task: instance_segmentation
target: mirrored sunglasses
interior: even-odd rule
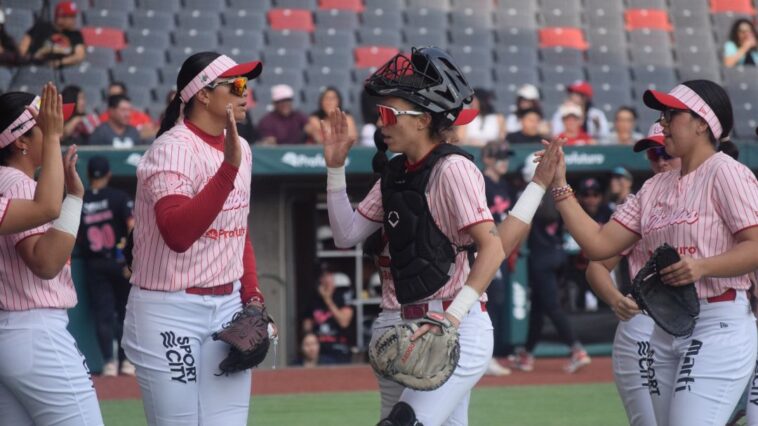
[[[425,113],[418,111],[406,111],[398,110],[394,108],[388,106],[382,105],[377,105],[378,113],[381,119],[384,126],[389,126],[397,124],[397,117],[402,115],[419,116],[423,115]]]
[[[247,88],[247,84],[248,80],[247,77],[241,76],[229,78],[216,80],[206,86],[213,89],[220,85],[230,85],[230,92],[235,95],[241,97],[244,95]]]

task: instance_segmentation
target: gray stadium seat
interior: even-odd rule
[[[181,63],[177,65],[171,65],[171,64],[164,66],[159,69],[159,73],[161,78],[162,83],[164,86],[169,85],[175,85],[178,74],[180,69]]]
[[[418,28],[422,27],[429,28],[434,28],[442,30],[446,30],[448,27],[448,19],[447,12],[443,10],[437,9],[421,8],[423,9],[407,9],[405,12],[407,25],[412,28]]]
[[[670,46],[644,45],[639,45],[631,44],[630,46],[631,62],[637,65],[644,65],[673,66],[673,58]]]
[[[94,9],[99,9],[113,11],[118,11],[129,12],[135,10],[136,8],[135,0],[93,0],[92,5]]]
[[[448,11],[451,9],[449,0],[409,0],[407,5],[408,9],[412,9],[433,8],[441,10]]]
[[[344,68],[334,67],[312,67],[305,70],[305,75],[307,83],[311,87],[341,86],[347,84],[351,79],[349,70]]]
[[[403,28],[403,19],[401,9],[366,9],[362,15],[362,26],[370,28],[381,28],[387,30],[399,30]]]
[[[127,12],[116,10],[94,9],[92,10],[88,10],[83,12],[84,23],[88,26],[97,27],[103,27],[118,28],[120,29],[128,27],[128,16]]]
[[[701,11],[697,9],[687,7],[682,9],[673,7],[670,9],[672,21],[676,29],[688,27],[691,28],[696,28],[707,31],[710,31],[711,25],[710,14],[707,8],[707,2],[692,2],[693,5],[698,4],[702,4],[706,5],[705,9]]]
[[[600,46],[596,47],[592,46],[587,51],[589,65],[605,65],[614,66],[627,65],[629,62],[626,49],[622,50],[612,49],[607,46]]]
[[[127,40],[130,47],[139,47],[137,46],[149,47],[157,49],[166,50],[170,48],[171,42],[169,33],[164,31],[153,31],[145,29],[129,29],[126,34]]]
[[[34,11],[20,8],[3,8],[6,21],[4,25],[4,28],[8,34],[12,36],[17,44],[26,33],[34,25]]]
[[[315,48],[310,50],[309,53],[311,68],[318,67],[328,67],[332,69],[336,69],[349,71],[354,65],[354,60],[352,52],[341,49],[337,49],[328,47],[326,48]]]
[[[629,32],[630,45],[643,46],[653,46],[661,48],[671,48],[671,40],[670,35],[668,32],[657,30],[635,30]]]
[[[221,18],[219,12],[213,12],[197,10],[183,10],[177,13],[177,29],[183,31],[195,30],[200,31],[218,31],[221,27]]]
[[[186,31],[180,30],[176,30],[173,34],[174,43],[179,50],[183,49],[187,52],[194,52],[212,50],[218,47],[218,37],[216,31],[202,31],[190,30]]]
[[[585,28],[586,31],[591,31],[600,28],[606,28],[609,32],[611,31],[620,33],[624,33],[624,22],[623,13],[614,14],[601,9],[596,10],[588,10],[585,14],[587,21]]]
[[[512,28],[508,28],[498,29],[496,32],[496,37],[498,42],[498,46],[516,46],[522,48],[536,50],[539,45],[538,34],[536,30],[525,28],[520,28],[514,27]]]
[[[494,72],[498,87],[511,87],[514,92],[517,88],[526,84],[531,84],[539,87],[539,75],[536,67],[523,67],[523,68],[515,66],[499,66],[494,68]]]
[[[165,104],[164,103],[167,97],[169,92],[176,89],[175,84],[163,84],[153,88],[153,97],[156,101],[156,107],[161,110],[164,109]]]
[[[551,27],[581,27],[581,16],[578,9],[557,8],[547,10],[542,8],[541,15],[544,26]]]
[[[156,32],[165,32],[173,30],[175,26],[175,22],[173,13],[151,10],[138,10],[132,13],[132,23],[133,29],[147,29]]]
[[[480,31],[492,29],[494,27],[492,14],[488,11],[477,11],[470,8],[463,10],[453,10],[450,12],[451,24],[451,28],[455,28],[459,29],[464,28],[473,28]]]
[[[668,9],[668,4],[667,6],[666,0],[627,0],[627,4],[628,8],[633,9]]]
[[[567,67],[571,66],[576,67],[581,67],[584,63],[584,53],[580,50],[560,47],[541,48],[540,53],[542,57],[542,63],[549,65],[558,65]]]
[[[240,10],[257,11],[264,12],[272,7],[272,0],[228,0],[229,4],[228,10]]]
[[[468,65],[479,69],[488,68],[492,68],[494,64],[494,57],[491,49],[466,46],[462,48],[454,46],[449,46],[448,51],[459,66]]]
[[[758,67],[750,66],[735,66],[737,67],[723,69],[726,84],[730,85],[739,84],[754,85],[757,80],[758,82]]]
[[[677,79],[672,67],[658,67],[650,65],[646,66],[637,66],[631,67],[635,83],[636,86],[643,85],[653,86],[664,90],[668,90],[674,87],[677,83]]]
[[[621,106],[633,106],[636,104],[632,99],[630,86],[607,84],[601,84],[599,85],[593,85],[593,105],[603,111],[607,117],[613,117],[617,109]]]
[[[368,45],[383,46],[400,47],[402,44],[401,34],[394,30],[384,30],[380,28],[363,28],[358,31],[358,41],[359,45]]]
[[[203,11],[219,13],[223,11],[227,8],[226,1],[224,0],[183,0],[185,10],[199,10]]]
[[[565,88],[569,85],[578,80],[585,80],[584,72],[581,68],[572,67],[550,66],[544,65],[540,67],[540,73],[542,77],[542,87],[555,88],[565,91]]]
[[[265,30],[267,44],[272,47],[291,49],[299,49],[303,50],[307,49],[311,46],[311,42],[309,33],[297,31],[281,31],[270,29]]]
[[[221,47],[227,51],[237,49],[239,54],[249,53],[258,56],[258,51],[264,47],[264,42],[263,35],[258,31],[248,31],[241,29],[225,29],[220,32],[221,43]]]
[[[537,50],[532,48],[526,48],[515,45],[506,46],[500,46],[496,49],[495,60],[496,65],[506,66],[513,65],[520,67],[535,67],[539,64]]]
[[[404,0],[364,0],[364,6],[366,11],[370,10],[379,9],[392,10],[396,11],[400,11],[404,9],[406,5]]]
[[[24,9],[32,11],[38,11],[42,9],[43,5],[43,0],[4,0],[2,6],[3,8],[20,9]]]
[[[369,68],[357,69],[352,69],[352,79],[354,83],[363,84],[366,78],[367,78],[375,71]]]
[[[491,0],[452,0],[452,9],[460,10],[464,10],[469,8],[486,13],[491,13],[494,9],[494,2]]]
[[[99,68],[108,69],[116,64],[116,57],[113,49],[91,46],[86,47],[86,61],[92,65]]]
[[[594,85],[611,84],[611,85],[617,83],[624,86],[629,87],[631,86],[631,78],[629,68],[625,66],[591,65],[587,67],[587,69],[589,82]]]
[[[131,47],[121,50],[121,54],[122,62],[131,65],[143,67],[153,67],[151,68],[161,67],[166,64],[165,50],[147,47],[139,46],[137,47]]]
[[[55,81],[56,77],[54,71],[48,67],[27,66],[18,68],[10,85],[11,89],[34,93],[39,93],[42,86],[49,81]]]
[[[294,69],[283,67],[268,67],[266,73],[262,73],[259,78],[259,84],[266,86],[266,85],[270,86],[278,84],[286,84],[292,87],[296,92],[300,90],[305,86],[303,72],[299,69]]]
[[[64,68],[62,71],[63,79],[66,85],[86,86],[86,85],[104,88],[108,86],[109,80],[107,69],[98,68],[87,65],[81,65],[79,66]]]
[[[274,0],[273,6],[277,8],[294,9],[300,9],[315,10],[317,7],[317,0]]]
[[[139,0],[139,10],[150,10],[162,12],[167,13],[174,13],[179,10],[181,10],[180,0]]]
[[[541,96],[541,103],[544,116],[549,121],[555,112],[566,99],[566,93],[564,88],[553,86],[540,86]]]
[[[494,34],[493,31],[479,29],[472,27],[468,27],[461,30],[454,30],[450,31],[450,37],[451,45],[460,46],[473,46],[487,48],[493,48],[495,44]],[[456,24],[452,26],[456,29]]]
[[[317,10],[314,15],[316,26],[320,28],[333,28],[339,30],[356,30],[359,26],[358,14],[352,11],[335,9],[330,10]]]
[[[721,81],[721,75],[718,67],[710,64],[688,63],[684,64],[680,63],[678,67],[679,81],[685,81],[697,79],[705,79],[720,83]]]
[[[597,49],[601,46],[606,46],[608,49],[622,51],[626,51],[627,47],[627,43],[625,33],[619,30],[615,30],[605,27],[592,27],[587,29],[586,34],[588,43],[592,48]]]
[[[710,31],[704,32],[700,31],[698,28],[688,27],[684,27],[682,28],[676,28],[673,36],[675,42],[675,46],[679,48],[686,45],[690,46],[694,46],[711,49],[714,53],[719,50],[715,47],[713,35]]]
[[[558,9],[562,9],[578,11],[582,10],[581,0],[540,0],[540,10],[543,11]]]
[[[469,83],[473,87],[491,90],[495,87],[495,85],[491,68],[480,68],[463,65],[461,68]]]
[[[12,72],[8,68],[2,67],[4,68],[0,68],[0,91],[5,92],[9,87],[11,83],[13,76]]]
[[[403,28],[404,41],[404,47],[417,46],[436,46],[442,48],[447,48],[448,43],[446,34],[444,32],[434,29],[422,27],[420,28]]]
[[[333,48],[346,49],[351,51],[357,45],[354,31],[326,29],[317,28],[313,35],[314,39],[314,48],[324,48],[329,47]]]
[[[263,13],[252,13],[246,10],[238,10],[234,11],[230,10],[223,13],[222,18],[224,25],[222,29],[240,29],[248,31],[263,31],[267,26],[266,15]]]
[[[293,69],[301,70],[306,67],[307,61],[305,51],[301,50],[289,50],[280,48],[268,47],[262,51],[263,64],[265,64],[267,71],[269,67],[283,67]]]
[[[143,110],[150,106],[154,105],[155,103],[152,96],[152,89],[149,87],[137,85],[131,86],[128,85],[128,96],[133,106]]]
[[[536,11],[526,8],[499,8],[495,13],[495,28],[502,29],[518,28],[537,29]],[[532,2],[523,2],[527,4]]]
[[[624,6],[623,0],[584,0],[584,8],[585,14],[589,17],[590,14],[595,14],[595,11],[602,11],[604,15],[616,15],[623,16]]]
[[[130,93],[133,87],[141,86],[148,87],[153,87],[158,85],[159,81],[157,70],[125,64],[121,64],[112,69],[111,70],[111,76],[114,81],[120,81],[126,84],[129,89]]]

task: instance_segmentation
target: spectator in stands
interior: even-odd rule
[[[758,32],[752,22],[748,19],[743,18],[735,21],[730,30],[729,39],[724,46],[724,56],[723,60],[724,66],[730,68],[739,65],[745,65],[754,66],[758,65]]]
[[[505,117],[494,110],[492,103],[493,94],[489,91],[477,87],[474,91],[474,96],[469,108],[479,110],[479,114],[468,124],[463,126],[457,126],[457,138],[459,143],[463,145],[478,146],[483,146],[490,141],[503,141],[506,133]]]
[[[490,141],[484,147],[481,154],[484,167],[483,174],[487,204],[496,224],[500,223],[507,217],[508,213],[515,202],[515,193],[505,178],[506,173],[508,172],[509,160],[514,154],[507,145],[499,141]],[[496,376],[502,376],[510,374],[510,370],[499,363],[494,357],[503,357],[508,355],[508,337],[510,333],[508,329],[510,309],[506,302],[507,294],[510,290],[510,275],[507,259],[501,265],[487,289],[488,301],[488,310],[494,329],[494,339],[493,356],[485,374]]]
[[[323,141],[321,131],[320,121],[325,120],[330,112],[337,109],[343,110],[342,96],[336,87],[326,87],[320,95],[318,102],[318,109],[309,116],[306,128],[306,132],[308,136],[308,143],[316,143],[321,144]],[[348,137],[352,140],[357,140],[357,131],[354,117],[347,112]]]
[[[0,9],[0,65],[5,66],[10,66],[17,65],[19,60],[19,54],[18,47],[15,40],[13,38],[5,29],[5,13]]]
[[[513,133],[521,130],[521,113],[526,110],[535,109],[539,112],[541,118],[538,129],[540,134],[546,136],[550,135],[550,125],[544,119],[543,110],[540,103],[540,97],[538,89],[534,85],[526,84],[516,91],[515,111],[508,115],[506,122],[506,128],[508,133]]]
[[[543,138],[543,136],[540,131],[540,126],[543,121],[542,113],[540,109],[532,107],[520,110],[517,113],[519,117],[520,127],[519,125],[520,130],[508,134],[506,137],[507,142],[511,144],[534,143],[540,143]]]
[[[133,202],[125,192],[108,186],[111,178],[110,165],[106,157],[94,156],[88,161],[87,170],[89,181],[89,189],[84,193],[81,224],[77,241],[80,253],[85,261],[86,278],[99,346],[104,360],[102,376],[117,376],[119,371],[126,375],[135,375],[135,368],[126,358],[120,344],[127,300],[131,287],[128,280],[129,272],[125,262],[123,251],[128,233],[133,228],[134,222],[132,214]],[[113,344],[115,338],[118,348],[118,354],[114,357]]]
[[[599,140],[607,137],[609,133],[609,124],[605,115],[601,110],[592,106],[593,88],[588,82],[582,81],[578,81],[567,87],[567,98],[564,104],[570,103],[575,104],[580,106],[583,112],[581,126],[582,130],[595,140]],[[552,130],[554,135],[561,134],[564,130],[564,124],[559,109],[554,115],[552,119]]]
[[[314,300],[310,315],[303,321],[303,329],[305,333],[311,332],[317,335],[320,346],[320,361],[325,364],[334,364],[349,363],[351,359],[351,353],[349,342],[348,330],[353,319],[353,308],[350,304],[353,297],[353,293],[350,287],[350,280],[345,274],[328,271],[323,271],[320,276],[317,290],[320,297]]]
[[[633,107],[625,106],[620,106],[616,112],[614,120],[614,130],[604,139],[600,139],[599,142],[604,145],[632,145],[638,140],[644,137],[642,134],[636,131],[636,121],[638,117],[636,111]]]
[[[562,132],[556,136],[559,138],[566,138],[566,146],[579,145],[593,145],[597,142],[583,130],[582,125],[584,113],[580,105],[570,103],[564,103],[559,109],[556,114],[561,118]]]
[[[139,131],[141,140],[150,140],[155,137],[159,128],[158,124],[145,112],[131,105],[131,111],[129,117],[129,125],[135,128]],[[108,97],[118,95],[129,96],[127,87],[123,82],[115,81],[110,84],[105,95]],[[107,110],[100,115],[100,121],[104,122],[108,121],[109,110]]]
[[[64,125],[64,134],[63,143],[67,145],[75,144],[80,145],[84,145],[88,144],[89,137],[101,123],[97,115],[93,113],[87,113],[87,101],[85,92],[78,86],[71,85],[65,87],[62,92],[62,95],[64,103],[75,103],[75,109],[73,115]]]
[[[90,145],[99,145],[110,146],[116,148],[131,148],[138,144],[142,143],[139,133],[135,127],[129,125],[129,119],[132,109],[129,98],[124,95],[113,95],[108,98],[108,120],[97,127],[90,137],[89,142]]]
[[[57,68],[79,64],[85,60],[86,55],[83,36],[77,28],[76,17],[78,13],[78,6],[73,1],[64,1],[57,4],[55,8],[55,18],[53,23],[43,20],[38,20],[35,24],[23,37],[19,44],[19,53],[23,59],[38,64],[45,64]]]
[[[632,174],[626,169],[623,167],[619,166],[612,169],[611,173],[611,177],[609,185],[609,199],[608,206],[611,211],[615,211],[617,206],[624,203],[632,192],[633,180]]]
[[[294,109],[293,102],[295,94],[293,89],[288,85],[282,84],[272,86],[271,91],[271,98],[273,105],[273,110],[262,117],[258,125],[258,129],[261,138],[260,142],[267,145],[302,144],[305,142],[305,127],[308,122],[308,118],[301,112]]]
[[[300,357],[295,361],[294,365],[299,365],[306,368],[310,368],[318,366],[320,363],[320,345],[317,337],[314,333],[310,332],[305,334],[302,340],[300,350]]]

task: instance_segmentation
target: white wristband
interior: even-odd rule
[[[71,195],[67,195],[63,201],[61,209],[60,215],[57,219],[53,221],[52,227],[58,230],[69,234],[75,237],[77,236],[80,220],[83,202],[81,198]]]
[[[469,311],[474,304],[479,301],[480,295],[475,289],[467,285],[464,285],[445,312],[455,317],[460,322]]]
[[[530,182],[509,214],[527,224],[531,224],[534,215],[539,206],[546,191],[545,188],[534,182]]]
[[[327,191],[332,191],[341,189],[346,188],[346,182],[345,167],[344,165],[340,167],[327,167]]]

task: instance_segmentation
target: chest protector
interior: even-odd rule
[[[381,188],[384,213],[383,224],[388,239],[392,274],[398,301],[402,304],[412,303],[430,296],[445,285],[452,277],[455,267],[455,258],[460,251],[473,249],[473,245],[463,247],[455,246],[439,228],[432,217],[425,193],[432,170],[438,161],[451,154],[461,155],[472,161],[472,156],[458,147],[444,143],[430,153],[420,168],[411,172],[405,171],[406,155],[399,155],[390,160],[382,174]]]

